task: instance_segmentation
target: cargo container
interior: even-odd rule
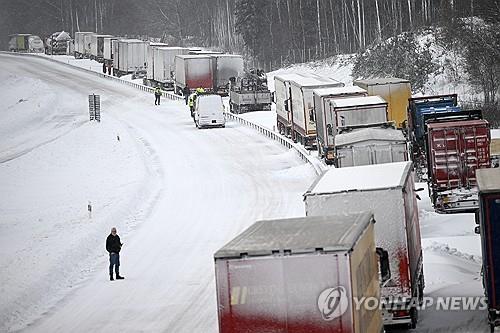
[[[90,59],[95,60],[99,62],[103,62],[104,60],[104,39],[106,38],[110,38],[114,37],[112,35],[108,35],[92,34],[91,37],[91,46]]]
[[[375,238],[376,246],[388,251],[382,254],[389,258],[389,265],[380,268],[381,284],[381,295],[384,301],[383,316],[385,325],[406,324],[412,327],[416,326],[418,315],[416,306],[422,302],[424,285],[423,266],[420,231],[414,179],[411,162],[401,162],[344,168],[332,168],[318,178],[304,195],[306,216],[318,216],[336,214],[345,214],[363,211],[373,211],[376,222],[375,227]]]
[[[32,35],[28,37],[28,51],[34,53],[43,53],[45,49],[45,46],[42,40],[39,36],[33,35]]]
[[[29,51],[29,38],[32,34],[12,34],[14,35],[9,35],[9,51],[14,52],[25,52]]]
[[[144,84],[149,85],[150,85],[150,80],[154,80],[154,55],[153,50],[154,48],[163,47],[168,47],[168,43],[158,43],[150,42],[147,47],[146,50],[147,68],[146,73],[146,77],[144,80]]]
[[[489,125],[486,120],[468,120],[445,122],[435,122],[427,123],[427,154],[429,191],[430,197],[436,211],[441,213],[472,212],[478,208],[477,193],[477,186],[475,173],[476,169],[490,168],[490,134]]]
[[[500,138],[491,138],[490,149],[491,166],[496,168],[500,167]]]
[[[347,167],[408,161],[407,144],[406,140],[402,131],[394,128],[363,128],[339,134],[335,137],[335,154],[337,167]]]
[[[111,65],[113,64],[114,52],[113,46],[113,42],[121,38],[118,37],[106,37],[102,40],[104,40],[103,51],[103,58],[105,63]]]
[[[306,76],[302,74],[281,74],[274,77],[275,95],[275,99],[277,118],[277,128],[280,133],[289,137],[291,137],[292,133],[291,131],[292,125],[292,114],[291,93],[291,89],[290,85],[293,80],[299,80]]]
[[[177,55],[175,58],[175,77],[176,93],[181,95],[183,90],[186,85],[191,89],[202,88],[211,91],[213,90],[214,76],[213,70],[214,66],[213,64],[214,60],[210,55]]]
[[[377,78],[375,79],[357,80],[353,82],[353,84],[367,90],[368,94],[372,96],[380,96],[388,102],[388,120],[393,121],[398,128],[406,127],[408,102],[409,98],[411,98],[411,85],[408,80],[397,78]]]
[[[479,226],[475,231],[480,233],[482,253],[482,265],[483,285],[488,305],[488,320],[491,332],[494,332],[496,326],[500,326],[500,279],[497,278],[500,276],[500,242],[498,241],[500,237],[500,169],[497,168],[493,169],[483,169],[477,170],[476,174],[479,194],[479,211],[478,218]]]
[[[91,36],[95,33],[93,32],[75,32],[75,58],[88,58],[90,54],[90,50]]]
[[[337,99],[358,96],[367,96],[366,90],[356,86],[351,86],[347,87],[340,87],[317,89],[313,90],[313,97],[316,123],[317,141],[318,150],[321,157],[324,158],[327,164],[334,164],[334,145],[332,133],[330,133],[331,128],[327,125],[332,123],[332,115],[330,105],[330,100]]]
[[[374,221],[371,212],[347,215],[311,217],[257,222],[214,254],[219,324],[219,333],[255,333],[308,332],[377,333],[382,331],[381,315],[378,307],[368,310],[365,306],[356,307],[355,300],[363,297],[379,299],[379,291],[376,252],[373,233]]]
[[[215,70],[214,71],[214,91],[224,96],[227,96],[229,91],[230,78],[234,78],[242,76],[244,73],[244,64],[242,55],[226,54],[213,54]]]
[[[114,75],[119,76],[129,74],[133,74],[133,78],[139,78],[146,75],[146,50],[148,43],[137,39],[122,39],[117,41],[117,49],[115,49],[115,58],[119,61],[114,61],[113,66],[114,72],[113,70]]]
[[[317,77],[307,77],[297,78],[290,82],[291,99],[292,109],[291,107],[292,117],[292,138],[296,141],[301,143],[307,148],[312,148],[316,147],[316,126],[313,96],[313,90],[321,88],[344,87],[343,83],[330,78]]]
[[[154,86],[160,85],[164,89],[173,89],[174,85],[173,79],[175,70],[175,57],[178,55],[183,55],[188,53],[188,49],[179,47],[152,47],[148,63],[148,67],[147,84]]]

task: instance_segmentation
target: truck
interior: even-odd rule
[[[409,99],[408,110],[407,134],[410,144],[410,155],[417,171],[417,176],[419,180],[427,180],[427,165],[425,147],[426,122],[430,118],[434,119],[450,117],[455,113],[461,112],[461,108],[457,104],[457,94],[451,94],[449,95],[441,95],[417,97]]]
[[[113,36],[111,35],[91,34],[91,43],[90,47],[91,51],[90,54],[90,58],[91,60],[95,60],[101,63],[104,62],[104,39],[107,38],[113,38]]]
[[[411,85],[409,80],[399,78],[390,77],[386,78],[380,78],[360,80],[355,80],[353,84],[366,90],[370,96],[379,96],[388,102],[388,120],[393,121],[398,128],[402,128],[406,127],[408,102],[409,98],[411,98]]]
[[[120,39],[119,37],[106,37],[104,38],[103,39],[103,60],[107,65],[111,66],[113,65],[114,51],[113,45],[113,41]]]
[[[500,167],[500,138],[493,138],[492,136],[490,146],[490,150],[491,166],[496,168]]]
[[[331,168],[320,176],[304,194],[306,216],[317,216],[369,211],[373,212],[376,221],[375,228],[375,242],[376,246],[386,251],[381,253],[381,258],[388,257],[388,265],[380,265],[379,277],[380,275],[383,321],[386,326],[401,324],[416,327],[418,316],[418,306],[423,300],[424,280],[421,241],[414,175],[411,161],[404,162],[358,166],[346,168]]]
[[[14,35],[9,35],[9,51],[14,52],[28,52],[29,50],[29,38],[32,34],[12,34]]]
[[[258,221],[219,250],[214,254],[219,333],[306,332],[322,333],[333,332],[352,333],[381,332],[383,328],[379,307],[369,309],[364,306],[356,307],[355,299],[365,297],[378,300],[379,292],[376,249],[374,243],[374,221],[372,213],[365,213],[331,216],[306,217],[276,220]]]
[[[150,85],[155,86],[152,81],[154,78],[154,55],[153,50],[154,48],[163,47],[168,47],[168,43],[164,43],[150,42],[147,47],[146,50],[147,67],[146,72],[146,76],[143,83],[145,85]]]
[[[212,56],[214,60],[214,91],[218,93],[223,96],[228,96],[229,92],[230,78],[235,77],[241,77],[244,73],[244,64],[242,55],[228,54],[214,54]]]
[[[146,50],[148,43],[137,39],[122,39],[117,41],[117,47],[114,54],[115,58],[113,64],[113,75],[120,77],[123,75],[132,74],[132,78],[140,78],[145,76],[147,63],[146,56]]]
[[[229,97],[230,112],[237,114],[253,111],[267,111],[271,110],[272,95],[267,85],[267,77],[263,70],[259,70],[251,69],[241,76],[230,78]]]
[[[482,277],[488,309],[488,322],[490,326],[490,331],[494,332],[496,326],[500,326],[500,281],[498,277],[500,274],[500,263],[499,261],[500,245],[498,241],[500,233],[500,168],[482,169],[476,171],[479,195],[479,209],[477,215],[477,221],[479,225],[476,229],[476,233],[480,233],[482,256]]]
[[[202,88],[208,91],[212,91],[214,87],[214,71],[213,58],[209,55],[177,55],[175,58],[175,93],[181,95],[183,90],[187,86],[192,90],[198,88]]]
[[[404,135],[402,131],[391,127],[376,127],[374,128],[364,128],[346,132],[339,134],[335,137],[335,149],[336,167],[347,167],[408,161],[407,143]]]
[[[148,61],[148,66],[146,80],[145,84],[152,86],[159,86],[166,90],[173,90],[174,86],[174,82],[173,80],[175,69],[175,57],[178,55],[182,55],[187,54],[189,50],[186,48],[176,47],[152,46],[150,50]]]
[[[274,76],[275,95],[275,99],[277,118],[277,128],[280,134],[285,135],[288,137],[292,137],[292,118],[291,91],[291,82],[294,80],[299,80],[306,76],[302,74],[289,73],[287,74],[282,74]]]
[[[28,38],[28,51],[32,53],[43,53],[45,49],[45,46],[42,40],[39,36],[35,35],[30,35]]]
[[[357,128],[380,126],[389,124],[387,121],[387,102],[378,96],[360,96],[356,97],[348,96],[333,99],[329,99],[324,103],[320,104],[317,113],[320,117],[318,122],[320,130],[319,135],[320,139],[317,139],[320,156],[325,159],[326,164],[333,164],[336,162],[335,149],[336,144],[335,140],[336,136],[344,131],[350,131]]]
[[[95,33],[93,32],[75,32],[75,58],[79,59],[84,58],[89,58],[91,49],[90,51],[91,36]]]
[[[343,83],[330,78],[315,76],[317,77],[309,77],[297,78],[290,82],[291,93],[292,135],[292,139],[297,142],[300,142],[305,148],[312,149],[316,148],[316,124],[314,108],[313,94],[313,90],[320,88],[343,87]]]
[[[334,164],[334,144],[332,134],[328,131],[332,128],[327,125],[332,123],[332,116],[330,102],[333,99],[337,99],[358,96],[367,96],[366,90],[356,86],[350,86],[346,87],[338,87],[317,89],[313,90],[313,98],[316,123],[317,143],[319,154],[324,159],[327,164]]]
[[[481,119],[442,121],[427,122],[427,129],[426,144],[429,193],[430,198],[436,212],[443,213],[473,212],[478,209],[477,186],[475,171],[478,169],[491,167],[490,156],[490,133],[488,121]]]

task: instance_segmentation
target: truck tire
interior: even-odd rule
[[[411,324],[410,322],[409,327],[411,329],[415,329],[417,325],[418,319],[418,312],[417,308],[413,307],[410,311]]]

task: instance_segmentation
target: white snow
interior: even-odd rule
[[[344,191],[350,191],[374,189],[381,189],[395,187],[403,185],[405,173],[403,172],[411,162],[399,162],[397,163],[392,163],[354,167],[340,168],[333,168],[324,173],[320,179],[310,191],[312,194],[327,193],[332,193]]]
[[[371,105],[383,104],[387,103],[382,97],[378,96],[363,96],[361,97],[350,97],[337,99],[333,99],[332,98],[331,103],[340,108],[345,107],[353,107]]]
[[[2,145],[2,156],[12,156],[0,162],[0,182],[4,194],[0,203],[0,331],[26,330],[39,332],[144,331],[192,332],[216,332],[217,326],[213,253],[228,241],[256,220],[303,216],[302,195],[314,178],[314,171],[293,152],[253,130],[230,122],[225,129],[197,131],[184,103],[164,100],[161,106],[154,106],[153,95],[40,59],[1,55],[0,67],[2,75],[0,96],[15,107],[0,109],[1,116],[17,126],[1,126],[2,137],[9,137],[8,154]],[[123,281],[109,281],[104,243],[111,226],[116,226],[123,242],[121,273],[127,278]],[[87,95],[93,92],[102,96],[102,123],[88,122]],[[56,112],[57,116],[48,121],[39,121],[38,104],[40,109]],[[18,128],[36,128],[31,137]],[[87,212],[88,200],[93,205],[92,217]],[[46,91],[56,91],[55,97]],[[29,101],[17,104],[21,98]],[[62,134],[55,129],[66,129]]]
[[[0,181],[3,195],[0,208],[0,331],[26,330],[40,332],[139,331],[192,332],[217,332],[217,318],[214,279],[213,253],[256,220],[303,216],[302,195],[315,178],[311,167],[298,159],[296,154],[250,129],[229,122],[224,130],[196,131],[185,105],[179,102],[165,102],[155,108],[152,95],[39,59],[13,57],[0,55],[0,95],[5,107],[1,108]],[[423,189],[419,206],[427,296],[482,296],[479,235],[474,234],[474,214],[439,215],[432,209],[425,184],[415,184]],[[488,332],[486,311],[426,311],[421,311],[417,332]],[[348,173],[332,186],[357,189],[379,185],[384,187],[401,182],[391,164],[385,164],[362,177],[348,168],[333,170]],[[121,269],[126,281],[107,281],[107,256],[103,243],[111,226],[116,226],[124,244]],[[350,65],[324,64],[296,66],[271,73],[270,81],[275,73],[312,72],[329,76],[350,85]],[[86,98],[89,93],[98,93],[102,96],[103,111],[101,124],[89,123]],[[271,129],[276,125],[275,111],[244,113],[245,118]],[[103,66],[93,61],[53,56],[64,62],[101,72]],[[92,217],[86,210],[89,199],[93,207]],[[492,137],[500,138],[500,130],[492,130]]]
[[[494,139],[500,139],[500,129],[491,129],[491,138]]]

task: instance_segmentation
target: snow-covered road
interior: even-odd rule
[[[18,80],[23,88],[10,91],[12,109],[27,113],[22,120],[6,110],[1,111],[19,122],[18,130],[12,127],[0,127],[0,133],[11,140],[0,148],[0,181],[5,189],[0,205],[0,266],[1,270],[0,331],[20,329],[41,332],[125,332],[130,331],[217,332],[217,317],[212,254],[221,246],[257,219],[304,215],[302,195],[314,178],[314,171],[293,153],[253,131],[230,122],[225,129],[196,130],[183,103],[164,101],[160,107],[155,107],[151,95],[40,59],[0,55],[3,91]],[[116,225],[124,243],[121,270],[126,280],[109,282],[104,242],[112,225]],[[102,124],[86,122],[88,93],[102,95]],[[86,211],[87,200],[91,200],[94,208],[90,219]],[[21,106],[25,104],[41,108],[41,115]],[[20,138],[28,130],[32,135]]]

